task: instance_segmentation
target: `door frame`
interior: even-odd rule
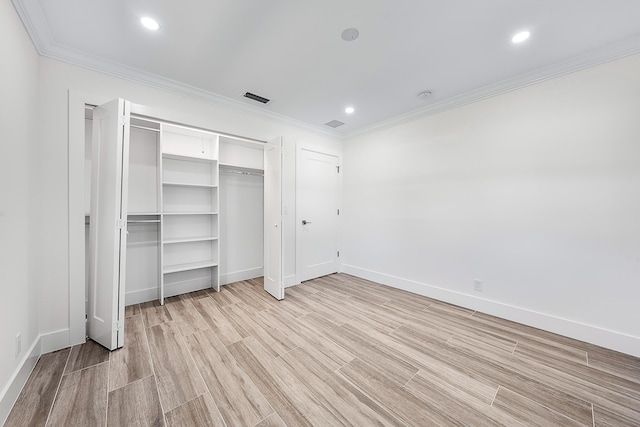
[[[299,191],[298,180],[298,166],[299,162],[298,153],[301,150],[306,150],[322,154],[336,157],[340,171],[338,175],[337,194],[337,203],[341,213],[338,217],[336,223],[336,238],[338,250],[343,247],[342,240],[342,211],[343,199],[342,195],[343,181],[343,157],[342,152],[330,148],[304,142],[296,141],[295,178],[296,184],[295,195],[296,205],[295,214],[295,225],[296,235],[295,239],[296,245],[295,249],[296,259],[296,267],[295,280],[296,284],[301,284],[301,247],[301,234],[297,232],[299,223],[302,219],[300,215],[298,191]],[[338,272],[343,272],[342,261],[342,257],[338,257]]]

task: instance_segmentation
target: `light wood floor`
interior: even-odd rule
[[[279,302],[264,293],[260,279],[225,286],[220,293],[198,292],[168,299],[166,306],[149,303],[127,307],[125,348],[110,353],[92,342],[42,356],[5,426],[116,426],[303,426],[307,425],[482,426],[628,426],[640,426],[640,359],[345,275],[323,277],[286,290],[286,300]]]

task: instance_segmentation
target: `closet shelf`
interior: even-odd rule
[[[229,172],[250,175],[255,175],[264,176],[264,170],[262,169],[253,168],[234,165],[229,163],[219,163],[219,167],[221,172]]]
[[[158,212],[128,212],[127,215],[130,216],[157,216],[161,214]]]
[[[167,239],[163,240],[163,244],[189,243],[193,242],[214,241],[219,239],[216,237],[185,237],[183,238],[175,238]]]
[[[210,159],[199,157],[197,157],[182,155],[167,153],[162,153],[162,157],[166,159],[170,159],[187,161],[207,163],[213,163],[217,162],[217,159]]]
[[[192,183],[174,182],[163,182],[163,186],[169,186],[184,187],[205,188],[215,188],[219,187],[217,185],[207,184],[196,184]]]
[[[179,272],[192,270],[204,268],[215,267],[218,265],[216,261],[211,260],[207,261],[203,261],[190,263],[171,265],[164,266],[163,271],[164,274],[176,273]]]
[[[172,215],[170,216],[183,215],[187,216],[190,215],[218,215],[218,212],[204,211],[206,212],[164,212],[163,215]]]
[[[139,224],[146,223],[160,223],[160,220],[158,219],[154,220],[127,220],[127,223]]]

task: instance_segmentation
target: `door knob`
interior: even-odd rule
[[[311,222],[306,220],[302,220],[302,224],[304,225],[311,224]]]

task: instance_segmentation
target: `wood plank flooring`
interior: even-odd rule
[[[153,302],[127,307],[125,347],[111,353],[93,342],[41,356],[5,426],[254,426],[258,427],[339,426],[640,426],[640,359],[627,355],[343,274],[334,274],[287,289],[284,301],[277,301],[264,292],[261,280],[250,280],[224,286],[220,293],[200,291],[167,299],[165,307]]]

